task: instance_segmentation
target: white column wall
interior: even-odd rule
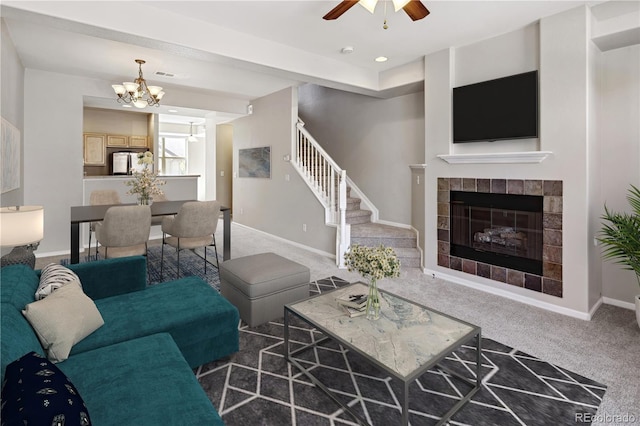
[[[589,148],[588,127],[588,23],[590,19],[586,6],[542,19],[539,28],[539,45],[531,40],[532,30],[518,31],[479,43],[477,47],[482,53],[474,52],[473,46],[455,50],[449,49],[425,57],[425,116],[426,156],[425,189],[426,193],[425,224],[426,229],[425,268],[463,280],[469,280],[481,287],[509,293],[515,297],[550,306],[557,306],[557,310],[585,317],[591,308],[588,298],[590,280],[588,266],[592,231],[589,226],[588,204],[587,153]],[[463,177],[562,180],[564,184],[563,263],[563,297],[559,298],[437,266],[437,177]],[[477,80],[502,76],[507,69],[511,72],[525,72],[539,60],[540,104],[540,149],[553,151],[553,155],[541,164],[482,164],[450,165],[437,158],[437,154],[460,153],[451,143],[451,93],[458,66],[466,61],[465,55],[473,56],[476,61],[486,58],[477,68],[482,71]],[[530,146],[505,141],[498,151],[493,143],[485,142],[473,144],[476,152],[522,151],[530,150]],[[466,69],[465,81],[472,78],[473,69]]]

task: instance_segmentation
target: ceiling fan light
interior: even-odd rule
[[[359,2],[357,2],[371,13],[373,14],[378,0],[359,0]]]
[[[394,7],[395,12],[397,12],[409,3],[410,0],[392,0]]]

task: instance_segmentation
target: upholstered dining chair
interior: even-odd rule
[[[90,194],[90,205],[102,205],[121,204],[121,200],[119,195],[117,191],[113,190],[93,190]],[[97,222],[90,222],[89,227],[89,260],[91,255],[92,233],[94,233]],[[96,242],[96,260],[98,255],[98,246]]]
[[[147,254],[147,243],[150,235],[151,217],[151,211],[149,205],[133,205],[131,206],[117,206],[111,207],[107,210],[103,221],[96,224],[96,239],[101,246],[100,251],[105,259],[112,258]]]
[[[213,246],[215,250],[216,260],[216,267],[219,267],[218,261],[217,248],[215,240],[215,232],[217,227],[221,205],[216,201],[190,201],[184,203],[180,208],[175,216],[163,218],[162,225],[163,239],[161,251],[161,278],[163,273],[164,253],[164,245],[167,244],[175,248],[177,252],[177,277],[179,277],[180,263],[180,251],[184,249],[194,250],[203,247],[204,249],[204,271],[206,275],[207,257],[207,246]]]
[[[152,220],[151,224],[152,226],[161,225],[162,221],[165,217],[173,217],[173,215],[165,215],[163,216],[156,216],[152,217]],[[160,194],[157,194],[153,196],[153,201],[156,202],[168,201],[168,199],[164,193]]]

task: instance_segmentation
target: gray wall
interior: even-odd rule
[[[419,92],[388,99],[379,99],[309,84],[299,87],[299,114],[309,132],[357,185],[378,209],[380,220],[411,225],[411,171],[408,165],[424,163],[424,92]]]
[[[4,19],[0,19],[1,35],[0,39],[1,41],[1,114],[4,119],[20,130],[22,139],[24,135],[23,117],[24,119],[24,68],[18,56],[5,24]],[[21,172],[20,181],[20,188],[0,195],[0,206],[20,205],[24,205],[24,161],[23,138],[20,142],[21,152],[21,161],[20,168]]]
[[[640,187],[640,44],[602,53],[600,67],[600,89],[601,107],[598,118],[598,133],[601,141],[599,150],[596,154],[601,160],[602,174],[601,186],[602,202],[598,203],[599,212],[603,213],[604,202],[613,211],[630,211],[626,196],[631,183]],[[618,265],[606,260],[602,266],[602,293],[605,297],[633,304],[633,297],[640,292],[634,272],[624,270]]]
[[[289,88],[253,101],[253,114],[233,121],[233,195],[234,221],[238,223],[317,250],[324,253],[335,255],[335,229],[324,224],[324,209],[289,162],[283,160],[283,156],[290,154],[294,135],[294,126],[297,115],[297,92],[295,88]],[[271,146],[271,178],[257,178],[237,177],[238,149]],[[302,231],[305,224],[307,231]]]
[[[412,181],[411,185],[412,195],[411,220],[411,225],[418,233],[418,247],[423,250],[425,246],[425,168],[415,164],[411,169],[412,175]],[[424,262],[422,261],[422,266],[424,266]]]
[[[217,174],[216,187],[216,199],[225,206],[231,207],[233,212],[232,185],[233,161],[233,126],[229,124],[216,125],[216,170]]]

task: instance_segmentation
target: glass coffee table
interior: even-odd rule
[[[481,387],[481,328],[384,291],[380,291],[380,319],[375,321],[366,320],[365,316],[349,317],[342,308],[337,305],[336,298],[357,294],[368,294],[367,285],[363,283],[355,283],[285,306],[284,313],[284,355],[286,360],[298,368],[316,385],[341,406],[362,425],[368,423],[342,402],[306,368],[295,357],[300,354],[332,339],[344,348],[358,353],[380,369],[401,381],[403,385],[400,401],[402,412],[402,425],[408,425],[409,405],[409,385],[430,369],[437,368],[469,384],[471,388],[441,419],[438,424],[443,424],[470,400]],[[461,346],[475,340],[475,379],[465,378],[438,363]],[[292,351],[290,349],[290,323],[292,315],[303,320],[317,329],[325,337]]]

